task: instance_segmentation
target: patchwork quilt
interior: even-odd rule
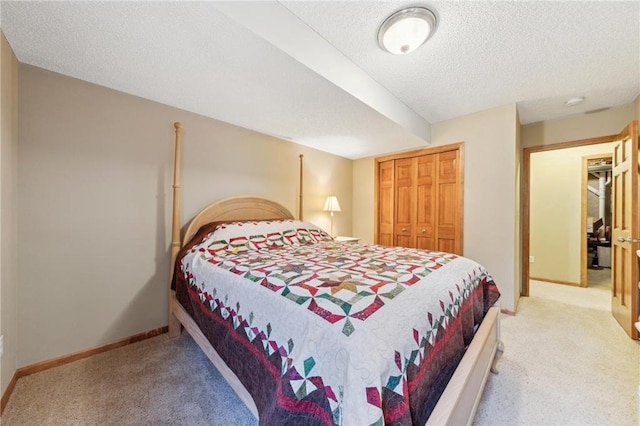
[[[454,371],[482,318],[499,297],[498,289],[485,269],[469,259],[448,253],[337,242],[319,228],[305,222],[286,220],[277,221],[212,224],[203,228],[178,257],[174,282],[177,298],[201,328],[216,350],[243,383],[256,402],[261,424],[314,424],[339,425],[424,424]]]

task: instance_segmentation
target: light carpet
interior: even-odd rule
[[[499,364],[500,374],[490,376],[475,421],[476,425],[637,425],[637,388],[640,383],[640,347],[637,341],[632,341],[612,317],[610,310],[610,291],[605,287],[581,288],[563,285],[531,281],[529,298],[521,298],[516,317],[501,316],[502,339],[505,344],[505,354]]]
[[[506,351],[499,365],[500,373],[490,377],[475,420],[475,425],[566,425],[571,424],[636,425],[636,389],[640,381],[640,348],[636,342],[631,341],[613,319],[608,309],[608,293],[595,288],[583,289],[544,283],[532,282],[531,297],[521,299],[517,317],[502,316],[502,337]],[[256,425],[256,421],[189,336],[184,335],[171,341],[164,335],[20,379],[2,417],[3,425],[86,424],[161,424]]]
[[[188,334],[184,333],[179,337],[171,340],[166,334],[25,377],[19,380],[2,417],[2,425],[117,425],[134,424],[157,425],[256,425],[257,421],[239,399]]]

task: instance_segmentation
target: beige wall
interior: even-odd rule
[[[634,103],[635,108],[635,118],[636,120],[640,120],[640,94],[636,99]]]
[[[530,265],[530,277],[552,279],[576,283],[580,283],[580,261],[579,240],[582,234],[580,227],[580,206],[575,207],[580,193],[574,190],[580,186],[580,171],[577,178],[573,173],[559,173],[551,167],[552,162],[557,163],[555,167],[581,168],[581,161],[571,163],[569,159],[556,158],[553,153],[562,151],[550,151],[544,161],[538,156],[538,162],[546,165],[549,173],[540,173],[537,178],[539,188],[547,188],[557,174],[559,181],[552,186],[558,186],[558,192],[554,194],[546,194],[550,197],[555,197],[560,204],[557,210],[567,214],[555,212],[550,216],[551,203],[540,200],[534,205],[533,194],[531,199],[530,214],[530,254],[534,256],[536,262]],[[631,104],[591,114],[583,114],[547,121],[529,124],[522,126],[522,148],[548,145],[617,134],[634,118],[636,105]],[[544,239],[552,233],[563,235],[557,237],[558,244],[552,247]],[[533,185],[533,159],[542,153],[532,154],[531,184]],[[561,259],[556,262],[550,253],[555,253],[555,259]],[[596,147],[594,153],[597,154],[600,149]],[[560,253],[560,246],[566,249]],[[534,219],[538,222],[534,229]],[[566,151],[569,158],[571,151]],[[566,226],[571,221],[572,225]],[[564,262],[564,267],[559,265]]]
[[[0,155],[0,333],[3,337],[3,350],[0,372],[1,395],[4,393],[17,368],[18,362],[18,260],[17,256],[18,220],[17,208],[18,124],[18,62],[4,35],[0,32]]]
[[[110,342],[167,324],[167,312],[173,144],[173,121],[183,121],[183,224],[210,202],[224,197],[246,194],[260,195],[279,201],[295,213],[297,209],[298,153],[305,154],[305,218],[329,229],[329,216],[321,210],[326,196],[335,193],[343,209],[335,218],[335,233],[350,235],[352,211],[352,161],[300,146],[207,118],[26,65],[20,65],[19,215],[20,259],[19,365],[23,366]]]
[[[518,225],[515,196],[518,191],[516,175],[517,118],[515,104],[501,107],[432,125],[432,147],[464,141],[464,255],[477,261],[485,266],[497,282],[502,293],[501,304],[504,309],[514,310],[519,293],[519,277],[516,281],[516,255],[514,251],[515,231]],[[373,179],[374,157],[354,162],[354,211],[361,212],[362,217],[373,217],[374,207],[374,197],[356,197],[355,193],[360,187],[373,192]],[[373,238],[373,219],[367,220],[358,225],[354,224],[358,236],[364,240]]]
[[[581,243],[587,232],[581,228],[581,212],[582,198],[586,190],[582,185],[582,173],[583,157],[604,154],[612,154],[615,143],[595,145],[534,153],[532,153],[530,163],[530,256],[534,256],[534,263],[530,264],[530,275],[532,279],[541,278],[580,285],[581,257]]]
[[[628,123],[634,119],[634,104],[628,105],[590,114],[581,114],[559,119],[533,123],[522,126],[522,147],[526,148],[592,138],[616,134],[626,127]]]
[[[353,161],[353,215],[352,220],[353,236],[360,238],[360,243],[374,243],[374,211],[373,204],[375,195],[374,192],[374,174],[375,164],[372,157]]]
[[[520,296],[522,288],[522,231],[523,215],[521,202],[522,186],[521,166],[522,162],[522,128],[519,115],[516,109],[515,126],[516,131],[515,166],[515,180],[514,197],[515,201],[514,230],[514,251],[515,255],[514,272],[514,288],[515,306],[517,306]]]
[[[519,294],[519,280],[515,278],[516,270],[517,254],[514,250],[515,232],[517,221],[516,202],[515,195],[518,189],[516,183],[517,113],[515,105],[509,105],[435,124],[432,128],[432,146],[442,145],[464,141],[464,255],[477,261],[486,267],[493,276],[502,293],[501,306],[514,312]]]
[[[305,153],[305,219],[329,229],[329,216],[321,210],[326,195],[338,195],[343,211],[335,215],[334,234],[359,236],[363,242],[373,242],[374,159],[351,161],[217,121],[22,64],[20,71],[19,215],[21,219],[18,237],[23,241],[44,241],[46,256],[36,244],[19,245],[20,313],[16,313],[16,287],[0,286],[5,353],[2,359],[2,372],[12,374],[16,365],[23,366],[105,343],[165,325],[173,142],[173,121],[184,122],[183,223],[211,200],[239,194],[255,194],[272,198],[297,212],[297,154]],[[514,311],[519,293],[519,144],[525,147],[609,134],[619,131],[640,109],[640,96],[633,105],[587,116],[596,117],[598,130],[592,133],[579,115],[567,129],[551,121],[519,127],[515,105],[502,107],[437,124],[432,127],[433,146],[464,141],[465,179],[464,254],[485,265],[501,287],[503,307]],[[6,206],[3,191],[2,220],[13,213]],[[17,244],[2,233],[2,248]],[[5,63],[3,59],[3,107],[5,96]],[[20,335],[19,350],[10,341]],[[3,389],[11,378],[2,374]],[[20,327],[9,319],[19,315]],[[17,62],[12,58],[15,69],[11,74],[17,76]],[[2,183],[6,182],[3,156]]]

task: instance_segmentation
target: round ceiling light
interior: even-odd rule
[[[428,9],[421,7],[414,7],[400,10],[388,17],[381,25],[378,32],[378,42],[381,48],[393,54],[402,55],[412,52],[424,43],[432,36],[435,31],[437,23],[436,16]]]

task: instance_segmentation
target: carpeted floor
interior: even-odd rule
[[[636,389],[640,381],[640,346],[625,336],[608,311],[608,292],[598,287],[583,289],[532,281],[531,297],[521,299],[517,317],[502,316],[502,337],[506,351],[499,365],[501,373],[490,377],[475,420],[475,425],[502,425],[585,424],[636,425]],[[86,424],[165,424],[254,425],[256,421],[189,337],[184,335],[173,341],[162,335],[148,340],[20,379],[2,417],[3,425]]]
[[[612,272],[611,268],[601,268],[597,269],[587,268],[587,286],[591,288],[596,287],[603,287],[610,291],[611,287],[611,276]]]
[[[178,339],[168,339],[167,334],[22,378],[18,382],[2,417],[2,425],[104,425],[146,424],[151,425],[256,425],[257,421],[235,394],[195,343],[187,334],[183,333]]]
[[[499,365],[500,373],[490,377],[475,419],[476,425],[637,425],[637,388],[640,383],[640,347],[637,341],[631,341],[610,314],[610,290],[605,285],[585,288],[531,281],[530,289],[531,297],[521,299],[516,317],[502,316],[502,339],[505,344],[505,354]]]

